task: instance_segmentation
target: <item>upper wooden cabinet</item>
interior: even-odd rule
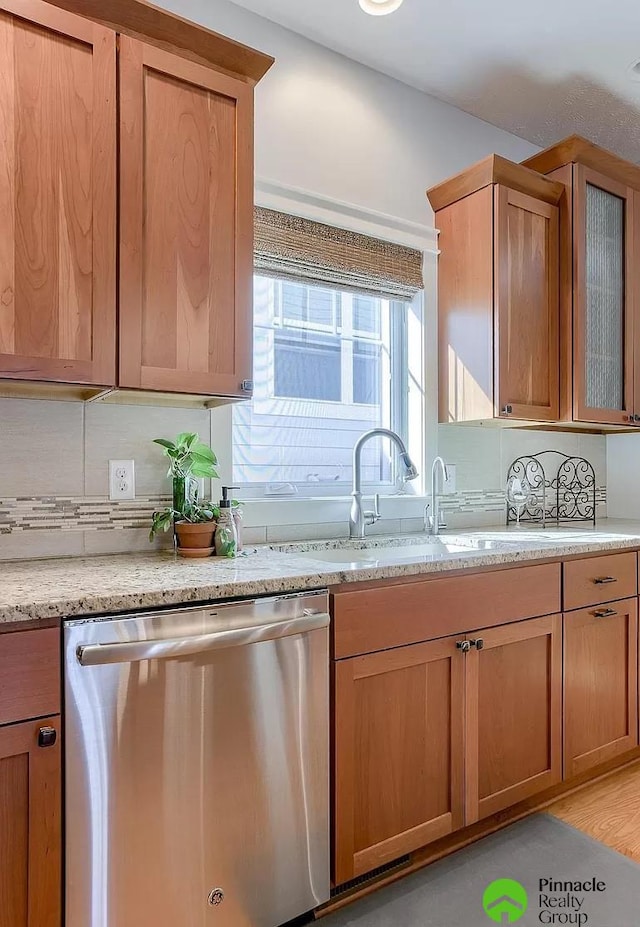
[[[246,397],[252,373],[253,159],[253,88],[244,82],[130,38],[120,38],[120,385],[155,390]]]
[[[115,385],[116,367],[116,35],[112,30],[36,0],[1,0],[0,9],[0,214],[3,223],[0,241],[0,377],[108,385]]]
[[[248,396],[252,374],[253,88],[274,59],[137,0],[108,0],[96,6],[80,0],[0,0],[0,211],[4,231],[0,247],[0,378],[15,394],[18,380],[86,385],[76,398],[87,398],[86,386],[111,387],[215,397]],[[120,162],[120,204],[115,183]],[[118,217],[120,230],[119,266],[116,230]],[[119,42],[119,82],[116,46]],[[116,294],[119,298],[117,331]]]
[[[640,168],[574,135],[529,159],[526,165],[564,184],[566,190],[561,203],[561,262],[562,266],[561,307],[561,420],[621,426],[640,422],[640,347],[633,346],[639,329],[634,320],[639,310],[637,288],[634,281],[635,265],[634,212],[639,208]]]
[[[559,203],[564,186],[494,155],[427,192],[440,230],[440,257],[438,278],[439,356],[439,418],[441,422],[464,422],[499,418],[532,421],[557,421],[559,414]]]

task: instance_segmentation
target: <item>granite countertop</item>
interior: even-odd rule
[[[235,560],[185,560],[168,553],[138,554],[0,563],[0,622],[7,622],[115,613],[138,609],[239,597],[294,592],[340,584],[433,573],[462,568],[475,568],[613,550],[640,548],[640,521],[601,521],[596,528],[585,526],[569,529],[492,529],[443,533],[439,540],[422,535],[387,538],[375,535],[365,542],[338,540],[253,547]],[[419,550],[435,541],[442,549]],[[341,562],[328,560],[337,549]]]

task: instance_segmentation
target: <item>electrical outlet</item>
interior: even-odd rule
[[[109,497],[111,501],[135,500],[135,473],[133,460],[109,460]]]
[[[445,467],[447,479],[443,484],[442,489],[443,494],[454,494],[456,491],[456,464],[446,464]]]

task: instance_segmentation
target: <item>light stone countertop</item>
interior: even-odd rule
[[[640,548],[640,522],[602,520],[595,529],[585,524],[574,528],[490,529],[444,533],[439,537],[443,550],[423,552],[418,549],[436,540],[423,534],[389,538],[374,536],[365,542],[338,540],[253,547],[237,559],[185,560],[168,553],[137,554],[0,563],[0,622],[112,614],[132,610],[232,598],[296,592],[339,584],[425,574],[463,568],[469,569],[606,551]],[[327,560],[337,548],[342,562]]]

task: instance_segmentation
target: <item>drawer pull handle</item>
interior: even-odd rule
[[[619,615],[615,609],[608,608],[600,609],[593,612],[594,617],[599,618],[613,617]]]
[[[594,584],[599,585],[608,584],[617,582],[617,578],[609,576],[597,578],[593,579]]]

